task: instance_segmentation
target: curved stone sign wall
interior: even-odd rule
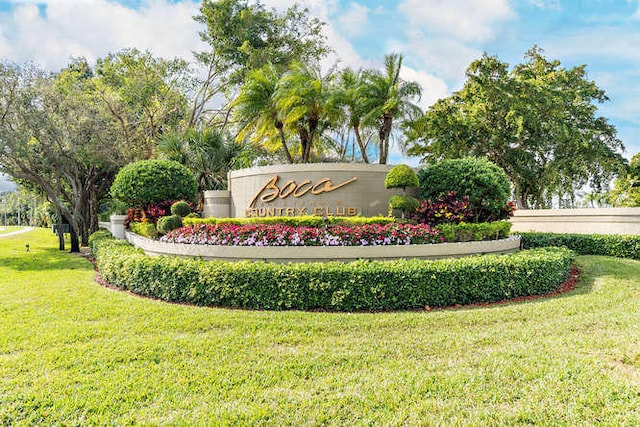
[[[389,199],[395,192],[384,188],[384,179],[392,166],[386,165],[331,163],[279,165],[236,170],[229,173],[230,217],[256,217],[313,215],[322,216],[366,216],[387,215]]]

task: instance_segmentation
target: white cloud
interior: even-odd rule
[[[427,33],[444,35],[468,41],[485,41],[494,38],[497,34],[496,29],[499,23],[514,18],[515,14],[509,5],[508,0],[485,0],[481,1],[473,0],[403,0],[398,8],[410,20],[411,26],[422,30]]]
[[[12,12],[0,14],[0,22],[3,26],[3,32],[0,36],[0,55],[18,62],[33,60],[50,69],[57,69],[66,65],[70,57],[84,56],[91,61],[108,53],[131,47],[149,50],[155,54],[166,58],[177,56],[190,60],[192,51],[201,48],[197,33],[200,26],[191,18],[197,11],[197,4],[189,2],[172,3],[168,0],[149,0],[136,10],[105,0],[74,0],[64,1],[48,0],[46,4],[45,13],[41,13],[37,6],[28,2],[19,2]],[[14,46],[12,50],[4,51],[6,45]]]
[[[366,7],[357,3],[351,3],[348,10],[338,20],[341,31],[349,35],[356,35],[361,34],[366,30],[368,19],[368,13],[371,11]]]
[[[560,11],[562,10],[562,7],[560,3],[560,0],[530,0],[530,3],[536,7],[537,7],[541,9],[547,9],[551,10]]]
[[[440,99],[448,95],[448,88],[445,82],[441,79],[422,71],[414,70],[414,69],[403,65],[401,72],[401,78],[406,81],[414,81],[421,85],[422,89],[422,96],[418,104],[422,109],[426,109]]]

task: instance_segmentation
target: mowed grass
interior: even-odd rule
[[[554,298],[482,308],[420,312],[367,313],[268,312],[182,306],[141,298],[95,284],[93,266],[81,257],[56,250],[56,238],[47,229],[0,239],[0,424],[214,424],[314,425],[319,424],[441,425],[445,424],[640,425],[640,262],[602,257],[579,257],[577,263],[583,273],[577,289]]]

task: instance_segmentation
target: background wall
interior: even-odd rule
[[[517,210],[511,220],[513,224],[512,231],[519,232],[535,231],[542,232],[569,233],[590,234],[594,233],[603,234],[640,234],[640,208],[586,208],[582,209],[552,209],[530,210]]]

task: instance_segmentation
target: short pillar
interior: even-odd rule
[[[110,228],[111,234],[115,237],[119,239],[125,239],[125,221],[127,217],[126,215],[110,215]]]
[[[227,218],[230,214],[230,191],[226,190],[209,190],[204,192],[204,198],[203,217]]]

